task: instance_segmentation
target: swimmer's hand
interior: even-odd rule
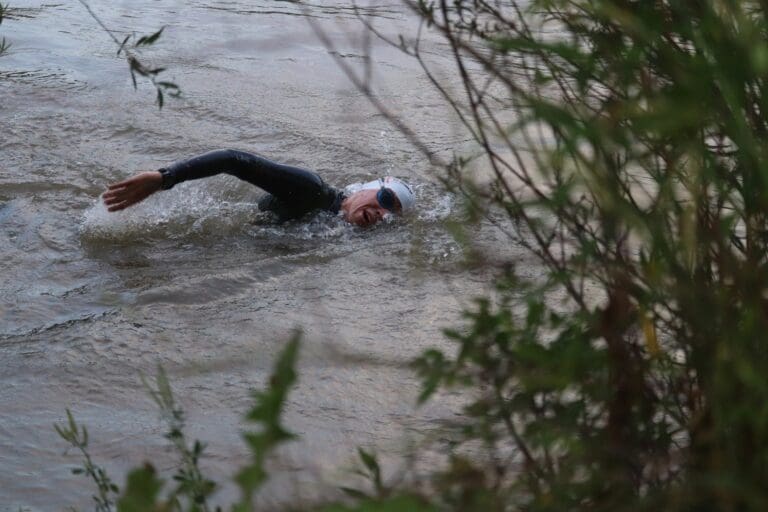
[[[109,185],[107,190],[103,195],[103,201],[109,212],[119,211],[142,201],[162,188],[162,176],[160,172],[156,171],[145,171],[137,174],[123,181]]]

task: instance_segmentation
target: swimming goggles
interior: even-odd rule
[[[377,200],[380,206],[383,208],[393,212],[398,212],[401,208],[399,201],[394,191],[390,189],[385,187],[381,187],[377,193]]]

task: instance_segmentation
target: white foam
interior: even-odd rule
[[[215,196],[205,187],[194,187],[187,184],[182,184],[169,191],[151,196],[144,201],[125,210],[117,212],[108,212],[100,197],[84,214],[80,229],[81,236],[87,240],[96,241],[100,240],[116,242],[123,241],[133,241],[143,238],[175,238],[193,235],[202,236],[212,236],[241,231],[253,221],[259,211],[253,202],[231,202]]]
[[[417,208],[419,220],[429,222],[441,221],[447,219],[453,210],[455,202],[455,195],[443,192],[438,195],[433,193],[430,198],[423,201],[423,208]],[[420,194],[417,187],[417,195],[427,195],[424,193]]]

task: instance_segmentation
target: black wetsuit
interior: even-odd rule
[[[213,151],[174,163],[159,170],[163,176],[162,187],[165,191],[180,182],[212,176],[223,172],[238,177],[268,192],[258,203],[259,209],[274,212],[282,220],[295,219],[315,210],[326,210],[337,214],[344,196],[343,192],[326,184],[317,173],[304,169],[276,163],[255,154],[237,150],[226,149]]]

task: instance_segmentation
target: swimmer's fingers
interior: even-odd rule
[[[126,194],[126,189],[122,188],[124,189],[108,189],[108,191],[104,193],[102,197],[103,197],[104,201],[106,202],[111,199],[119,197]]]
[[[108,200],[119,199],[125,199],[132,196],[141,194],[141,189],[131,188],[123,188],[117,189],[109,190],[103,194],[103,198],[106,203]]]
[[[146,189],[131,190],[127,189],[114,192],[108,192],[104,194],[103,199],[104,204],[108,207],[109,211],[116,211],[141,202],[154,192]]]
[[[111,206],[115,204],[124,202],[129,200],[130,197],[125,194],[117,194],[109,195],[105,194],[102,199],[106,206]]]
[[[135,188],[127,187],[116,189],[110,189],[103,194],[102,198],[105,204],[107,205],[128,200],[133,197],[138,195],[138,192]]]
[[[162,177],[160,173],[155,171],[143,172],[120,182],[109,185],[107,190],[102,197],[104,204],[108,207],[108,211],[118,211],[126,208],[143,200],[161,188],[162,182]]]
[[[107,188],[108,191],[112,191],[123,190],[132,186],[135,186],[139,180],[137,180],[138,176],[134,176],[134,177],[124,180],[120,182],[109,184]]]
[[[104,204],[109,212],[118,211],[126,208],[136,203],[138,201],[127,199],[123,196],[119,196],[117,197],[112,197],[103,199]]]
[[[138,203],[144,200],[150,194],[143,194],[139,195],[124,195],[116,196],[104,199],[104,203],[109,212],[121,210]]]
[[[132,204],[124,201],[108,206],[107,210],[110,212],[114,212],[122,210],[126,208]]]

